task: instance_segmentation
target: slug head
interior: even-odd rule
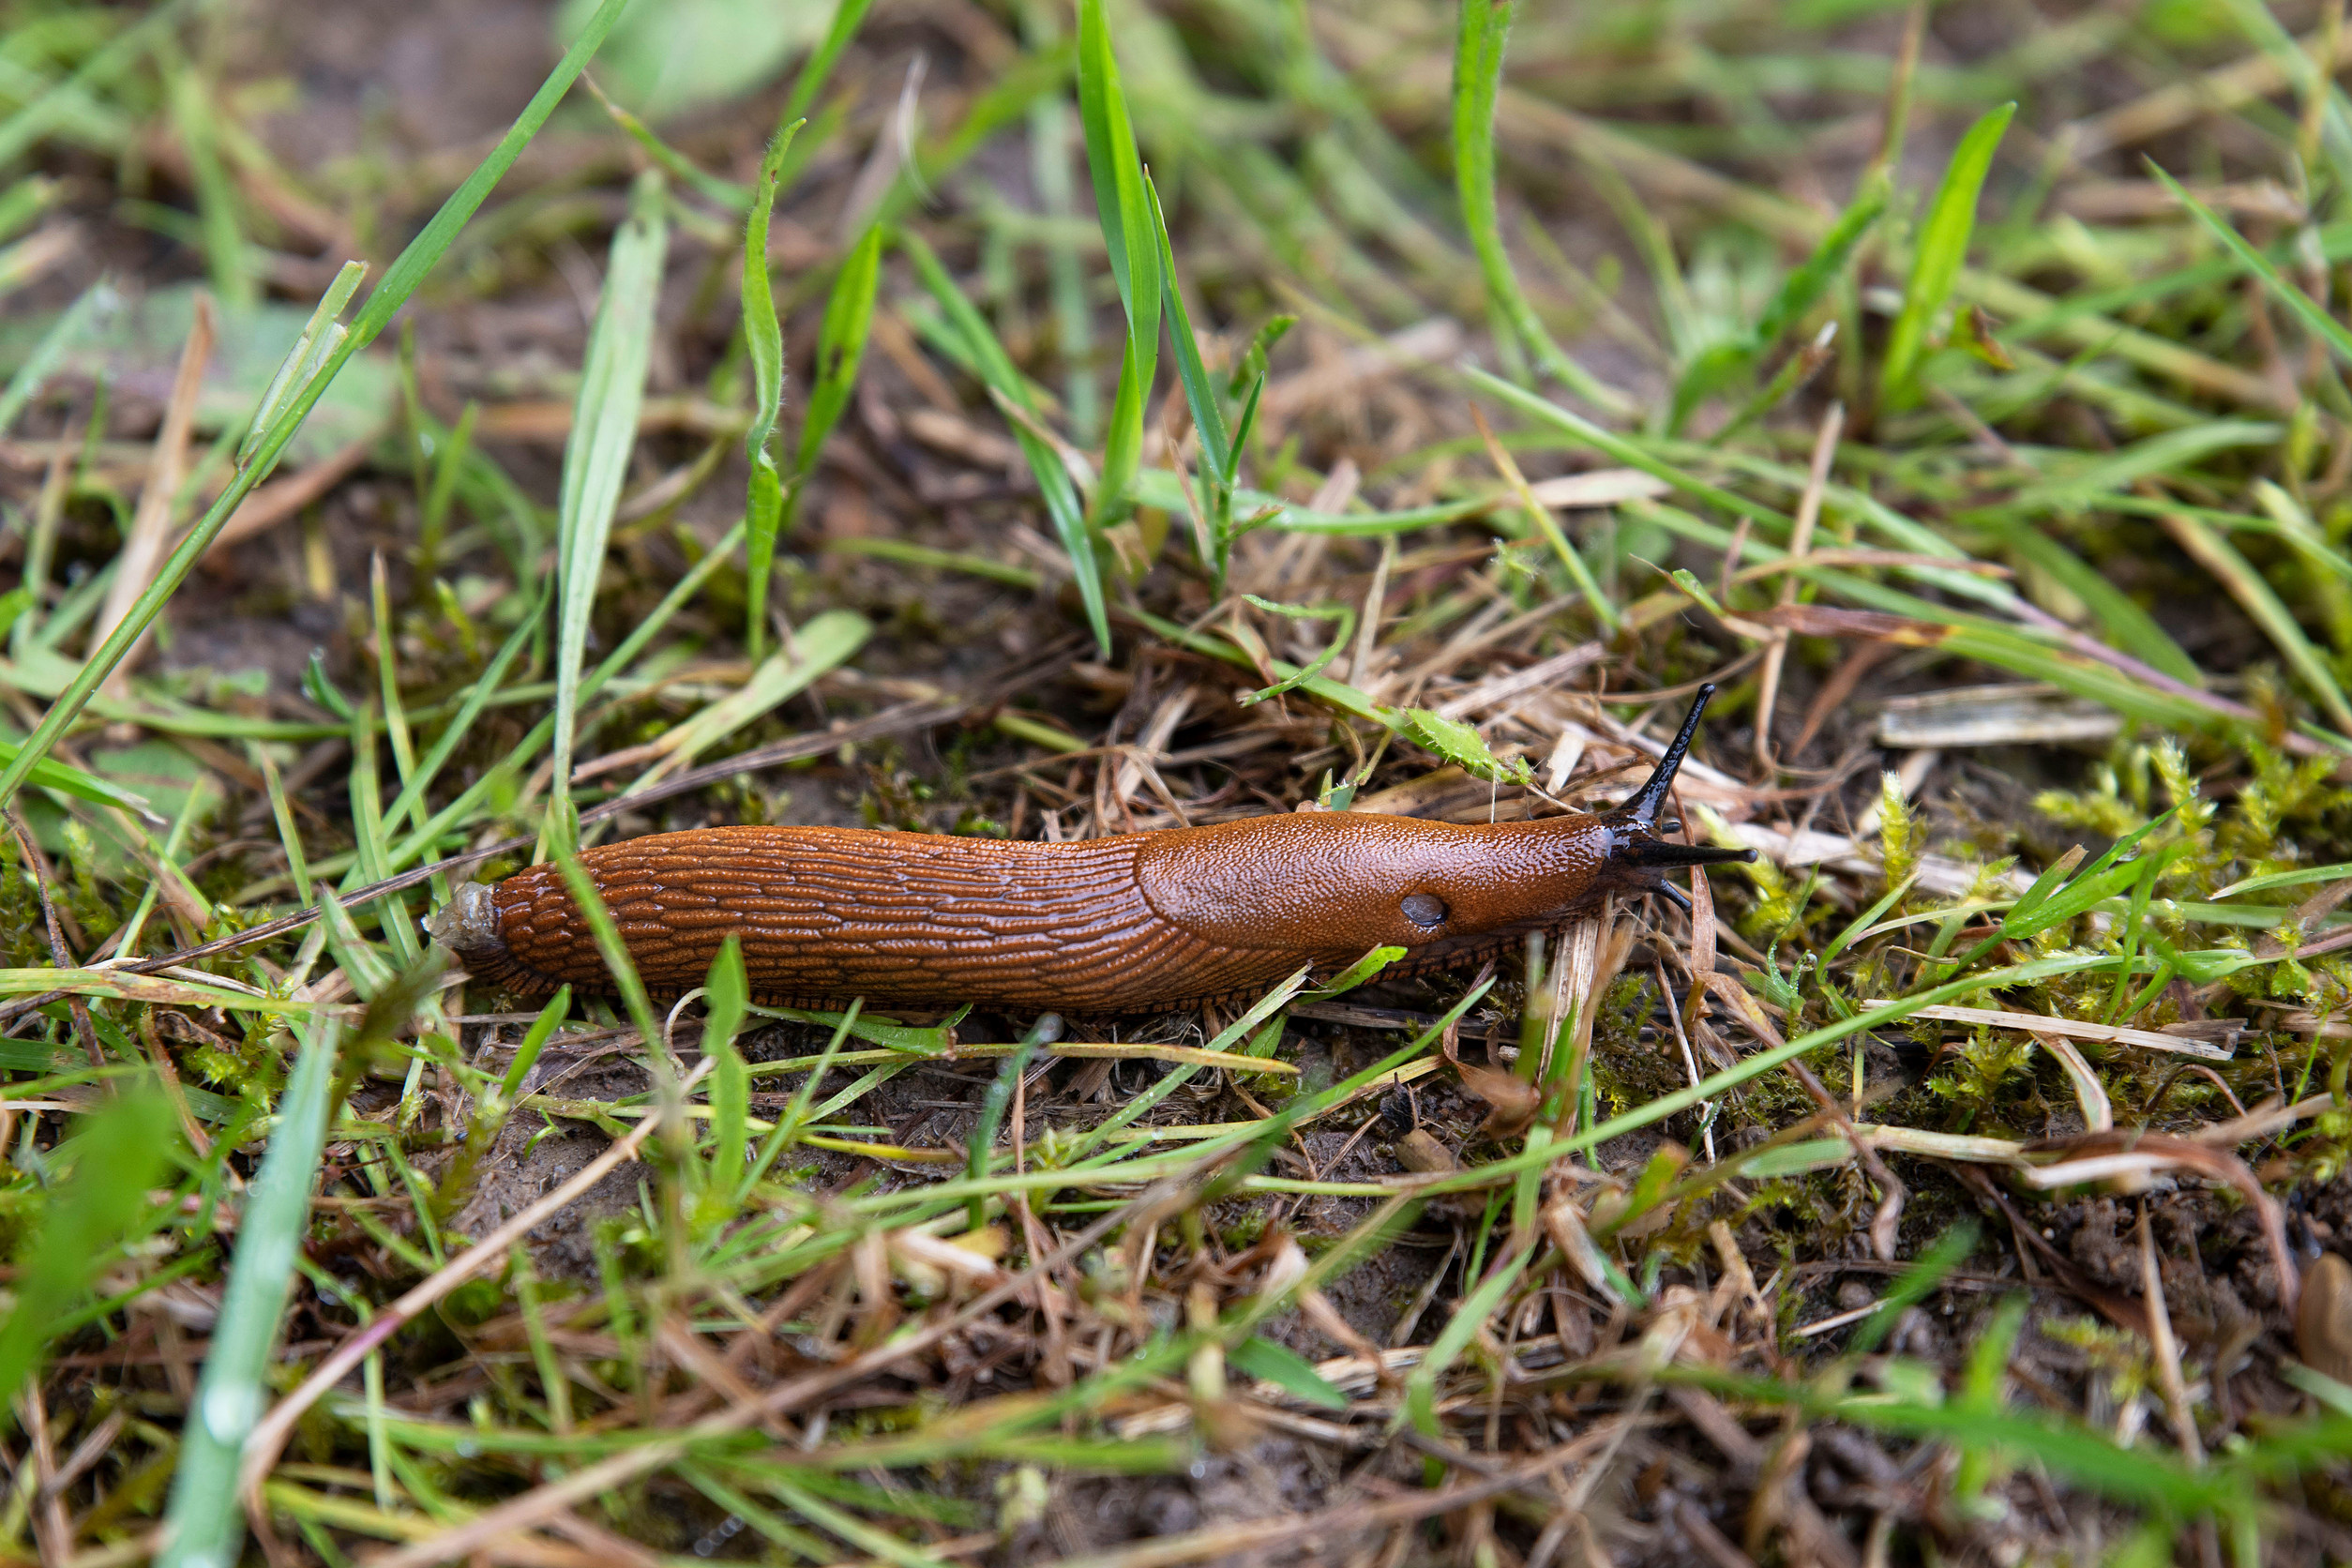
[[[1660,894],[1687,911],[1691,910],[1687,896],[1664,879],[1664,871],[1673,868],[1735,862],[1754,862],[1756,852],[1674,842],[1658,837],[1659,818],[1707,704],[1717,688],[1711,683],[1701,685],[1676,737],[1648,779],[1633,796],[1597,819],[1610,830],[1609,867],[1619,886],[1629,892]]]
[[[1137,837],[1136,889],[1153,912],[1191,938],[1226,950],[1272,950],[1344,962],[1379,944],[1401,946],[1430,961],[1482,951],[1518,933],[1553,925],[1607,893],[1659,894],[1689,907],[1686,898],[1663,877],[1671,868],[1754,859],[1754,852],[1675,843],[1659,836],[1659,819],[1712,686],[1705,686],[1657,769],[1634,796],[1611,811],[1472,826],[1351,812],[1287,814]]]

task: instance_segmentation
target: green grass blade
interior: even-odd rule
[[[421,577],[438,574],[447,518],[460,481],[475,460],[474,440],[481,411],[480,401],[469,399],[461,411],[457,424],[440,434],[441,444],[420,510],[415,568]]]
[[[1230,489],[1237,480],[1240,456],[1246,450],[1259,408],[1267,378],[1262,371],[1251,383],[1237,413],[1225,472],[1220,477],[1222,483]]]
[[[384,957],[363,939],[345,906],[336,898],[322,898],[322,918],[319,927],[325,949],[342,970],[361,1001],[372,1001],[393,980],[394,972]]]
[[[1172,246],[1155,188],[1147,172],[1144,185],[1158,243],[1170,337],[1174,345],[1179,377],[1201,445],[1203,471],[1222,475],[1229,469],[1230,438],[1218,388],[1207,369],[1180,288]]]
[[[1406,1382],[1404,1398],[1395,1422],[1400,1425],[1408,1422],[1427,1438],[1440,1436],[1435,1408],[1436,1380],[1458,1359],[1520,1278],[1533,1254],[1524,1250],[1497,1264],[1474,1289],[1467,1292]]]
[[[1849,1354],[1866,1355],[1874,1351],[1894,1327],[1905,1310],[1925,1299],[1951,1272],[1964,1263],[1975,1248],[1980,1230],[1972,1221],[1963,1218],[1945,1230],[1916,1261],[1906,1268],[1871,1313],[1856,1330],[1847,1347]]]
[[[1057,533],[1068,555],[1089,625],[1105,657],[1108,656],[1110,641],[1099,558],[1077,488],[1058,451],[1041,436],[1035,423],[1036,410],[1026,381],[1018,371],[991,328],[957,286],[927,244],[912,231],[901,231],[898,241],[957,335],[982,381],[1007,409],[1030,416],[1011,420],[1013,431],[1038,484]]]
[[[1482,417],[1479,422],[1482,435],[1485,437],[1490,460],[1519,501],[1520,509],[1530,524],[1545,542],[1607,636],[1615,637],[1622,625],[1622,614],[1568,537],[1552,511],[1535,494],[1507,449],[1487,430]]]
[[[2220,8],[2233,15],[2251,41],[2260,48],[2307,103],[2315,95],[2320,96],[2318,125],[2320,145],[2338,192],[2352,183],[2352,115],[2347,115],[2344,94],[2312,54],[2294,37],[2263,0],[2223,0]]]
[[[797,630],[790,646],[768,656],[738,690],[701,710],[685,722],[666,731],[659,742],[672,766],[682,766],[701,750],[758,719],[852,656],[872,633],[872,624],[855,611],[831,610],[813,617]]]
[[[837,1558],[837,1550],[822,1538],[801,1530],[796,1521],[787,1520],[727,1484],[704,1466],[691,1460],[682,1460],[676,1468],[677,1473],[729,1514],[746,1522],[773,1543],[807,1562],[826,1562]]]
[[[2088,606],[2118,646],[2155,669],[2189,686],[2202,687],[2207,684],[2204,673],[2148,611],[2058,539],[2048,526],[2014,513],[2004,512],[1998,518],[1970,519],[1991,522],[2006,544],[2023,559],[2046,573]]]
[[[216,1568],[236,1561],[246,1525],[235,1485],[241,1446],[265,1408],[273,1353],[300,1245],[307,1232],[310,1199],[328,1122],[330,1092],[344,1028],[339,1019],[322,1014],[307,1023],[263,1162],[247,1193],[233,1262],[178,1458],[157,1568]]]
[[[1405,721],[1398,712],[1377,703],[1354,686],[1321,676],[1305,676],[1300,668],[1281,658],[1268,658],[1264,667],[1281,680],[1296,675],[1304,676],[1295,688],[1324,701],[1339,711],[1394,728]],[[1163,639],[1192,651],[1254,671],[1259,667],[1250,653],[1230,641],[1137,610],[1130,611],[1138,623]]]
[[[1191,1078],[1199,1069],[1188,1063],[1165,1075],[1159,1081],[1078,1138],[1068,1158],[1072,1166],[1125,1125],[1149,1112],[1153,1107]],[[1249,1035],[1261,1024],[1289,1005],[1305,984],[1310,971],[1304,968],[1271,989],[1246,1011],[1206,1043],[1207,1050],[1225,1050]]]
[[[1934,643],[1954,656],[1978,659],[2032,680],[2049,682],[2075,694],[2103,703],[2139,722],[2210,731],[2218,727],[2226,716],[2208,702],[2148,686],[2106,665],[2020,632],[1981,624],[1961,624],[1952,626]]]
[[[1103,0],[1080,0],[1078,20],[1078,86],[1084,142],[1102,231],[1113,275],[1130,321],[1130,339],[1139,337],[1146,300],[1156,300],[1159,257],[1143,187],[1143,173],[1106,18]],[[1151,318],[1150,333],[1156,342],[1156,312]]]
[[[532,1023],[506,1071],[501,1084],[501,1093],[510,1106],[520,1093],[523,1082],[548,1041],[569,1015],[572,988],[566,985],[561,987]]]
[[[812,1070],[805,1077],[783,1113],[779,1115],[748,1168],[738,1180],[734,1193],[738,1203],[767,1172],[806,1124],[813,1119],[811,1108],[817,1089],[856,1027],[863,1003],[862,999],[853,999],[836,1025],[833,1033]]]
[[[968,1142],[967,1174],[977,1182],[987,1176],[991,1153],[1015,1093],[1036,1049],[1060,1038],[1063,1022],[1057,1014],[1041,1015],[1005,1061],[986,1093]],[[969,1221],[975,1231],[985,1223],[985,1199],[974,1198],[970,1201]]]
[[[754,198],[753,189],[707,172],[666,142],[636,113],[611,100],[591,76],[586,83],[613,124],[641,147],[646,156],[675,179],[715,205],[730,213],[747,210]]]
[[[1139,466],[1149,399],[1156,372],[1163,286],[1158,234],[1101,0],[1080,0],[1078,38],[1078,94],[1085,145],[1104,238],[1129,326],[1091,520],[1096,527],[1119,520],[1130,507],[1128,493]]]
[[[249,245],[240,224],[238,192],[220,156],[216,130],[216,111],[202,73],[188,65],[181,65],[168,74],[168,101],[172,128],[191,171],[199,219],[199,231],[212,286],[223,304],[234,309],[249,309],[259,298],[259,290],[249,262]]]
[[[430,952],[375,993],[357,1028],[349,1032],[333,1014],[315,1014],[306,1022],[260,1169],[247,1190],[234,1254],[189,1420],[186,1425],[164,1527],[164,1542],[154,1560],[159,1568],[216,1568],[237,1560],[246,1523],[235,1487],[241,1449],[267,1402],[274,1347],[309,1222],[312,1192],[332,1112],[337,1060],[347,1052],[355,1061],[405,1027],[439,980],[441,958]],[[333,917],[343,912],[328,899]]]
[[[397,625],[390,611],[387,580],[383,557],[379,552],[371,562],[370,591],[379,690],[386,730],[400,780],[404,788],[416,774],[414,743],[400,691],[400,665]]]
[[[1132,335],[1122,347],[1121,367],[1106,432],[1104,456],[1090,514],[1090,524],[1099,529],[1122,521],[1132,510],[1131,491],[1139,467],[1152,382],[1155,372],[1155,354],[1140,354]]]
[[[398,870],[427,852],[444,836],[473,818],[484,803],[509,788],[551,739],[554,729],[552,716],[542,717],[508,754],[392,851],[387,865]],[[581,685],[580,702],[587,702],[622,671],[627,669],[716,572],[729,562],[746,529],[740,520],[680,580]]]
[[[1092,307],[1087,296],[1083,248],[1066,220],[1075,217],[1077,204],[1069,156],[1076,113],[1064,98],[1040,95],[1028,107],[1027,137],[1030,144],[1032,177],[1047,218],[1056,222],[1047,246],[1048,288],[1058,342],[1065,368],[1062,394],[1067,425],[1080,443],[1091,443],[1099,431],[1100,394],[1093,365],[1093,327]],[[1033,6],[1024,12],[1025,29],[1033,48],[1050,45],[1055,33],[1048,9]]]
[[[238,448],[237,462],[249,462],[290,398],[300,392],[317,373],[334,349],[340,316],[364,277],[365,267],[357,262],[345,262],[263,394]]]
[[[1239,695],[1235,701],[1245,707],[1274,698],[1316,678],[1353,639],[1357,614],[1353,606],[1343,604],[1320,606],[1294,606],[1272,602],[1253,594],[1242,596],[1245,601],[1259,609],[1294,620],[1336,620],[1339,624],[1326,648],[1304,667],[1266,687]]]
[[[14,161],[49,132],[73,116],[79,105],[89,101],[89,90],[109,84],[177,27],[184,13],[195,8],[191,0],[170,0],[89,55],[75,70],[0,122],[0,167]]]
[[[725,1199],[725,1212],[706,1218],[732,1218],[733,1196],[746,1169],[748,1155],[749,1069],[734,1039],[747,1010],[749,988],[738,936],[731,931],[725,939],[705,980],[705,1017],[701,1046],[702,1055],[716,1059],[710,1087],[713,1179],[705,1194]]]
[[[1568,390],[1606,412],[1621,416],[1636,412],[1631,399],[1597,380],[1560,348],[1542,323],[1518,282],[1502,238],[1497,196],[1494,126],[1512,7],[1507,0],[1464,0],[1458,29],[1452,94],[1452,138],[1455,172],[1463,221],[1478,258],[1490,307],[1501,326],[1517,339],[1544,369]]]
[[[2329,660],[2310,641],[2294,615],[2254,566],[2228,540],[2201,519],[2181,514],[2167,515],[2173,535],[2222,584],[2268,636],[2341,733],[2352,734],[2352,707]]]
[[[0,239],[13,238],[42,214],[55,205],[64,192],[61,183],[45,175],[34,175],[12,182],[0,195]]]
[[[1730,513],[1767,525],[1775,535],[1786,536],[1791,525],[1786,514],[1721,487],[1700,480],[1655,456],[1647,446],[1619,435],[1529,390],[1472,366],[1464,372],[1470,384],[1512,407],[1596,448],[1612,459],[1655,475],[1681,490]]]
[[[2043,1417],[1973,1410],[1957,1401],[1930,1406],[1870,1396],[1846,1400],[1821,1412],[1862,1425],[1951,1443],[2000,1448],[2037,1459],[2070,1480],[2117,1500],[2191,1514],[2230,1505],[2246,1482],[2224,1473],[2193,1470],[2156,1452],[2120,1447],[2107,1434]]]
[[[768,592],[783,507],[783,489],[769,445],[780,411],[784,382],[783,343],[767,259],[770,222],[785,160],[803,122],[795,118],[777,131],[762,157],[746,223],[741,290],[743,328],[754,382],[752,423],[746,435],[746,455],[751,468],[746,503],[748,544],[746,641],[755,662],[765,649]]]
[[[45,759],[33,765],[27,779],[33,786],[70,795],[98,805],[119,807],[159,823],[163,821],[151,807],[146,798],[102,777],[62,762]],[[22,743],[0,741],[0,759],[13,760],[22,749]]]
[[[1975,222],[1980,195],[1995,154],[2017,106],[2013,101],[1986,113],[1968,129],[1955,150],[1920,231],[1904,301],[1890,334],[1881,371],[1882,400],[1891,408],[1903,408],[1915,400],[1914,377],[1927,343],[1927,336],[1961,272]]]
[[[2073,471],[2020,490],[2013,504],[2022,507],[2078,507],[2133,489],[2141,482],[2186,473],[2218,453],[2275,447],[2284,430],[2276,421],[2210,420],[2157,434],[2085,463]]]
[[[352,765],[348,779],[355,860],[342,885],[345,894],[388,876],[389,839],[381,809],[381,792],[376,761],[372,709],[356,714],[352,728]],[[385,939],[402,963],[412,961],[417,953],[417,937],[400,912],[405,901],[396,894],[383,912]]]
[[[568,1015],[572,988],[561,986],[531,1025],[500,1081],[480,1088],[460,1153],[434,1184],[431,1212],[437,1225],[461,1210],[470,1197],[481,1159],[490,1152],[513,1112],[521,1088],[553,1033]],[[560,1398],[550,1384],[550,1398]]]
[[[533,604],[481,675],[468,687],[459,708],[385,813],[385,822],[396,829],[404,819],[413,819],[422,825],[429,788],[468,735],[476,720],[499,690],[515,661],[535,639],[541,604]]]
[[[878,288],[883,234],[880,224],[869,227],[845,259],[830,291],[819,335],[816,360],[795,456],[793,475],[787,495],[784,528],[790,530],[804,486],[818,463],[824,442],[849,406],[869,335]]]
[[[612,519],[632,455],[650,359],[667,240],[664,180],[657,171],[647,170],[635,182],[629,217],[614,234],[607,278],[586,352],[564,466],[557,538],[559,580],[553,799],[568,799],[582,664]]]
[[[1846,273],[1857,249],[1883,214],[1891,197],[1891,185],[1883,173],[1873,170],[1858,194],[1802,264],[1790,272],[1746,337],[1719,344],[1692,359],[1678,381],[1666,427],[1669,434],[1679,432],[1692,412],[1705,400],[1750,370],[1790,327],[1802,321],[1832,283]]]
[[[882,234],[879,227],[869,229],[852,249],[835,281],[820,328],[817,361],[796,456],[797,476],[804,476],[813,467],[825,439],[847,408],[867,342],[878,289]]]
[[[1310,1362],[1279,1343],[1252,1336],[1229,1354],[1228,1361],[1235,1368],[1251,1377],[1273,1383],[1304,1399],[1327,1410],[1346,1410],[1349,1403],[1346,1395],[1324,1379]]]
[[[0,1429],[6,1428],[18,1389],[37,1366],[44,1345],[147,1208],[147,1191],[159,1178],[179,1138],[173,1110],[162,1093],[144,1090],[120,1097],[95,1113],[68,1143],[50,1153],[53,1159],[71,1155],[71,1174],[50,1193],[38,1232],[13,1280],[14,1303],[0,1328]]]
[[[306,906],[311,902],[312,889],[306,852],[294,814],[291,801],[277,765],[263,744],[249,743],[249,754],[262,774],[289,869],[289,876],[298,902]]]
[[[811,54],[796,80],[781,117],[787,123],[806,116],[853,38],[873,0],[838,0],[825,38]]]
[[[900,1568],[951,1568],[947,1560],[924,1551],[847,1510],[827,1502],[812,1492],[772,1472],[763,1477],[766,1486],[794,1514],[874,1558]]]
[[[1908,890],[1919,875],[1914,867],[1909,874],[1904,876],[1873,905],[1852,920],[1821,951],[1817,961],[1819,972],[1826,973],[1838,956],[1863,934],[1873,928]]]
[[[1861,189],[1803,263],[1791,272],[1757,321],[1754,337],[1759,350],[1769,350],[1786,332],[1802,322],[1835,280],[1846,273],[1854,254],[1883,214],[1892,197],[1892,186],[1884,173],[1875,170],[1866,175]]]
[[[628,0],[606,0],[504,137],[392,264],[329,359],[279,415],[249,461],[240,464],[231,483],[173,550],[147,588],[66,686],[19,752],[0,773],[0,808],[12,802],[33,768],[50,750],[196,565],[246,496],[264,480],[343,365],[374,339],[454,242],[457,235],[539,129],[625,9]],[[0,128],[0,162],[9,156],[5,128]],[[149,20],[175,13],[169,7]]]
[[[2311,332],[2327,343],[2340,360],[2352,365],[2352,333],[2301,289],[2290,282],[2267,257],[2217,214],[2181,187],[2169,173],[2150,161],[2148,165],[2150,173],[2218,240],[2245,273],[2254,278]]]

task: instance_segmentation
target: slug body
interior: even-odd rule
[[[1674,894],[1660,870],[1753,855],[1666,842],[1653,824],[1711,687],[1703,690],[1659,769],[1631,801],[1610,812],[1470,826],[1346,811],[1301,813],[1061,844],[815,827],[722,827],[651,835],[580,854],[649,992],[675,995],[702,983],[726,936],[737,934],[755,996],[773,1004],[958,1007],[1103,1015],[1169,1008],[1261,990],[1304,965],[1335,971],[1381,944],[1409,950],[1393,973],[1427,972],[1478,959],[1564,920],[1611,892]],[[564,985],[610,991],[612,982],[556,867],[537,866],[490,887],[468,885],[430,921],[433,934],[479,978],[535,994]]]

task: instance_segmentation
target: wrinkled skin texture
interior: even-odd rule
[[[1383,944],[1408,948],[1403,973],[1470,962],[1644,879],[1611,857],[1620,830],[1586,814],[1471,827],[1367,814],[1314,812],[1061,844],[811,827],[726,827],[649,836],[581,854],[650,992],[673,996],[702,983],[725,936],[738,934],[754,994],[772,1003],[820,1006],[863,996],[869,1005],[934,1008],[964,1005],[1103,1014],[1179,1006],[1264,988],[1305,965],[1328,972]],[[478,977],[535,994],[564,985],[610,991],[611,981],[555,867],[540,866],[464,896],[435,920],[435,932]]]
[[[1713,686],[1702,685],[1674,741],[1643,788],[1612,812],[1466,826],[1367,813],[1305,812],[1061,844],[816,827],[724,827],[656,835],[588,851],[580,856],[649,992],[676,996],[701,983],[727,936],[738,935],[753,995],[767,1003],[826,1006],[859,997],[875,1006],[943,1010],[961,1005],[1099,1015],[1161,1010],[1259,993],[1304,967],[1329,973],[1384,945],[1407,949],[1401,975],[1479,960],[1617,892],[1673,894],[1663,868],[1750,858],[1754,853],[1667,843],[1653,829]],[[609,992],[613,983],[556,867],[541,865],[487,889],[469,885],[431,920],[433,932],[478,978],[544,994],[563,984]]]

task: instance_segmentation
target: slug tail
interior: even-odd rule
[[[490,888],[468,882],[458,886],[449,901],[425,920],[426,929],[434,942],[456,956],[472,979],[527,995],[547,995],[556,988],[550,979],[520,961],[504,939]]]

